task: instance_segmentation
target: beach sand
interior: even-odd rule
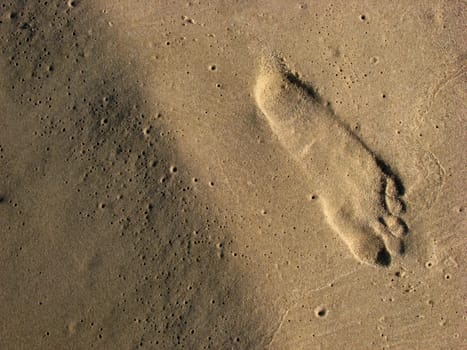
[[[460,349],[467,346],[465,333],[466,169],[466,7],[463,1],[172,1],[0,0],[0,261],[0,349]]]

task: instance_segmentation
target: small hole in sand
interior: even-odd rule
[[[212,65],[208,68],[212,71],[216,71],[217,69],[216,65]]]
[[[327,314],[327,310],[323,307],[319,307],[315,309],[315,313],[317,317],[324,318]]]
[[[360,18],[363,22],[364,21],[366,20],[366,16],[365,15],[361,15]]]

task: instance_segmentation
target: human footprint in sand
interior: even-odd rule
[[[342,123],[329,107],[322,104],[316,93],[289,70],[284,63],[276,58],[263,62],[254,89],[256,103],[282,145],[302,168],[310,180],[314,182],[328,222],[346,244],[357,259],[368,264],[376,266],[390,266],[392,257],[404,253],[404,244],[403,239],[407,232],[407,227],[399,217],[403,208],[395,178],[367,147]]]

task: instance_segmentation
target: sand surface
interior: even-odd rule
[[[462,1],[270,1],[0,0],[0,349],[461,349],[466,347],[466,131],[466,4]]]

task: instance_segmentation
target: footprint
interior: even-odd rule
[[[404,208],[399,196],[401,191],[400,184],[387,167],[340,121],[330,108],[324,105],[314,90],[305,84],[287,68],[281,60],[274,58],[263,62],[254,89],[256,103],[282,145],[302,168],[308,177],[319,190],[317,194],[328,222],[346,244],[356,258],[362,262],[375,266],[389,266],[393,256],[404,254],[404,243],[403,239],[407,232],[407,227],[399,217]]]

